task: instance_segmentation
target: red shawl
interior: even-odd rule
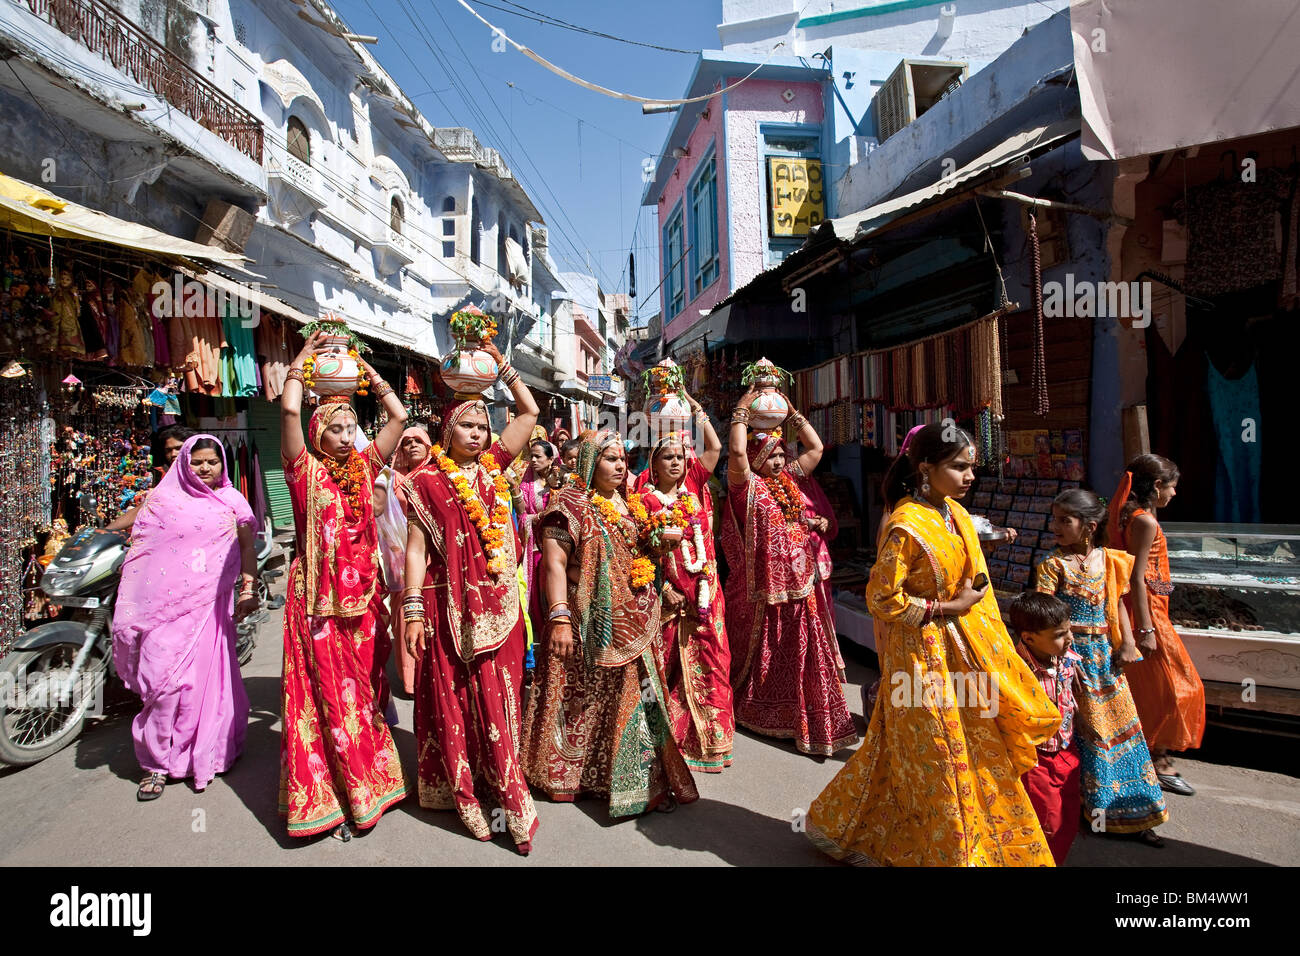
[[[476,527],[467,514],[451,481],[434,463],[433,467],[416,469],[406,480],[410,517],[416,519],[428,533],[439,560],[431,560],[427,585],[439,591],[426,600],[426,607],[439,607],[461,660],[469,663],[475,656],[499,648],[506,641],[522,613],[516,574],[508,571],[497,577],[488,571],[488,559]],[[489,514],[496,492],[485,469],[480,467],[472,484]],[[516,568],[522,554],[512,523],[506,523],[506,550]],[[510,462],[509,455],[499,442],[488,449],[499,465]]]
[[[799,600],[807,597],[813,591],[815,566],[806,529],[802,524],[787,524],[783,511],[768,489],[766,479],[752,473],[746,483],[731,486],[723,523],[722,540],[731,573],[745,575],[747,598],[756,607]]]
[[[373,479],[385,465],[371,443],[361,455],[367,466],[367,487],[361,497],[360,513],[354,511],[319,458],[305,448],[283,471],[293,505],[301,574],[295,577],[300,589],[294,596],[306,600],[307,615],[320,616],[355,617],[364,614],[371,600],[378,574],[378,540],[372,508]]]

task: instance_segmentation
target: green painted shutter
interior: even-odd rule
[[[293,528],[293,511],[288,488],[284,480],[280,456],[281,423],[280,418],[280,405],[257,396],[249,398],[248,409],[249,432],[258,446],[272,522],[276,530]]]

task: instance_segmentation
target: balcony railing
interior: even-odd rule
[[[86,47],[260,164],[263,150],[263,127],[256,117],[195,71],[187,64],[102,0],[25,0],[31,12]]]
[[[315,168],[282,149],[269,150],[267,173],[273,209],[283,224],[290,225],[307,218],[328,205],[328,199],[321,184],[321,176]]]

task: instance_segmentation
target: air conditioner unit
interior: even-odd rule
[[[967,76],[968,64],[961,61],[924,61],[904,59],[877,93],[874,100],[876,106],[878,139],[881,143],[917,118],[964,82]]]
[[[197,230],[194,241],[200,244],[218,246],[231,252],[242,253],[251,235],[255,222],[255,217],[241,208],[221,200],[213,199],[208,202],[203,219]]]

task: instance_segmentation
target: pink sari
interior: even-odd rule
[[[800,752],[829,755],[858,741],[856,729],[841,687],[839,652],[819,605],[815,577],[815,561],[802,520],[790,523],[769,487],[771,481],[754,473],[768,457],[777,440],[761,433],[748,444],[751,473],[745,484],[731,484],[724,514],[722,540],[729,567],[725,598],[730,643],[736,724],[767,736],[793,739]],[[793,462],[786,470],[799,471]]]
[[[135,751],[142,770],[178,778],[192,777],[198,791],[232,766],[244,747],[249,708],[234,651],[233,592],[241,564],[236,528],[256,524],[251,508],[229,481],[223,453],[222,484],[210,490],[188,466],[194,443],[210,435],[196,435],[185,441],[175,465],[150,494],[134,521],[131,549],[124,564],[113,624],[114,664],[125,685],[142,698],[143,707],[131,725]]]
[[[801,474],[797,468],[792,473],[803,497],[805,518],[810,519],[821,517],[827,520],[828,526],[824,535],[810,528],[808,532],[809,543],[815,560],[816,590],[819,608],[826,621],[827,631],[833,638],[836,634],[833,590],[830,579],[833,569],[829,545],[838,535],[838,523],[828,498],[815,478]],[[836,642],[834,642],[838,666],[843,679],[845,667]]]

